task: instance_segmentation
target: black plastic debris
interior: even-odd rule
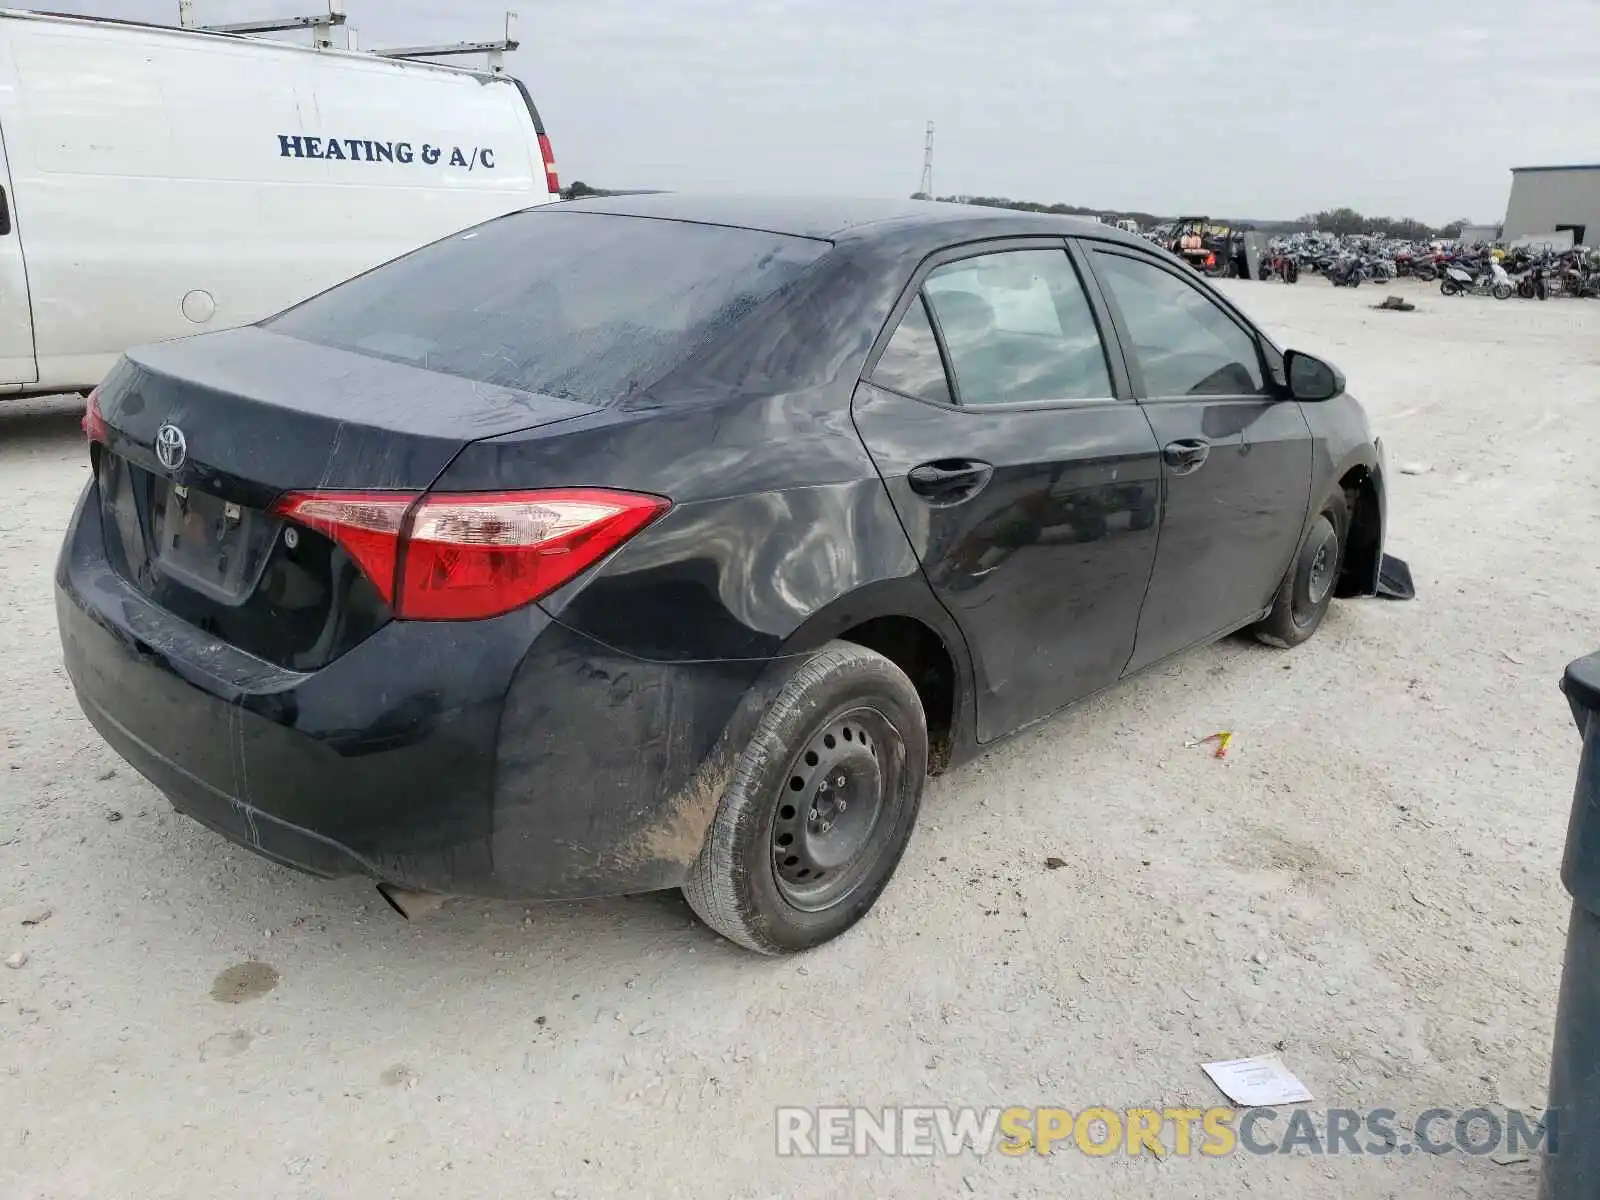
[[[1400,296],[1396,295],[1389,295],[1384,301],[1372,306],[1375,310],[1386,311],[1392,311],[1411,312],[1416,310],[1416,305]]]
[[[1378,591],[1378,597],[1396,600],[1410,600],[1415,598],[1415,588],[1410,568],[1405,561],[1385,553],[1381,560]]]

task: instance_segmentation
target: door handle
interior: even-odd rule
[[[994,468],[989,464],[973,460],[945,459],[917,466],[908,473],[907,479],[912,491],[929,501],[939,504],[953,504],[970,498],[978,493],[992,478]]]
[[[1207,460],[1210,448],[1210,443],[1202,439],[1180,439],[1167,444],[1163,450],[1163,460],[1172,470],[1174,474],[1187,474],[1199,469]]]

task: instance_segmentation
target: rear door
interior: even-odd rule
[[[1095,244],[1090,257],[1122,337],[1134,386],[1162,450],[1163,498],[1159,545],[1129,673],[1248,621],[1269,604],[1297,547],[1308,505],[1312,463],[1311,433],[1298,404],[1275,395],[1258,336],[1181,269],[1132,249]]]
[[[979,740],[991,740],[1116,680],[1132,649],[1139,609],[1154,559],[1159,481],[1158,450],[1148,422],[1130,397],[1119,355],[1106,355],[1104,312],[1060,238],[967,246],[926,263],[890,324],[854,397],[854,418],[936,594],[960,626],[975,662]]]
[[[30,294],[13,187],[2,131],[0,131],[0,388],[34,383],[38,377]]]

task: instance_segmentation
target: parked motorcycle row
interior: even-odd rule
[[[1362,236],[1342,236],[1313,232],[1274,237],[1261,261],[1258,278],[1294,282],[1301,273],[1321,274],[1336,287],[1357,287],[1368,281],[1385,281],[1408,276],[1424,282],[1438,282],[1442,296],[1487,296],[1504,300],[1514,296],[1543,299],[1558,297],[1600,298],[1600,251],[1579,246],[1567,251],[1521,248],[1510,250],[1485,244],[1421,243]]]

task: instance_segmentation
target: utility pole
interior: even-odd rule
[[[919,192],[930,200],[934,198],[933,153],[935,127],[933,122],[929,121],[926,127],[925,146],[923,168]]]

